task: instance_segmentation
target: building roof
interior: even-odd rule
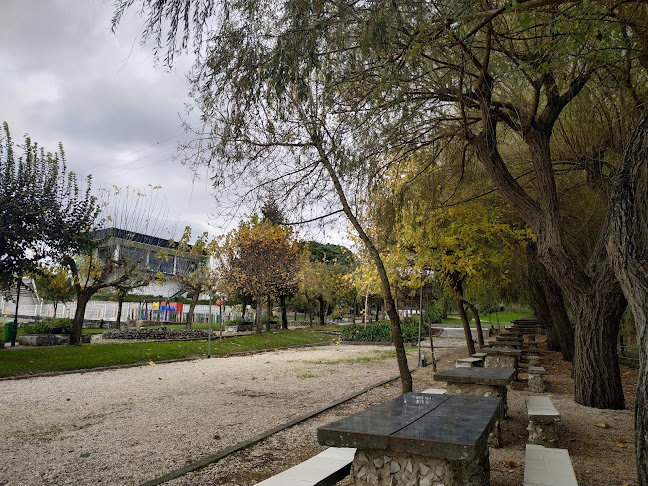
[[[177,242],[171,242],[170,240],[156,237],[113,227],[114,228],[104,228],[100,229],[95,232],[95,239],[99,239],[112,237],[129,241],[153,246],[161,248],[175,248],[178,246]]]

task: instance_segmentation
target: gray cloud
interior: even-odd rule
[[[169,219],[182,230],[186,224],[193,225],[195,234],[210,229],[207,221],[214,204],[204,181],[194,182],[191,174],[173,157],[176,145],[183,137],[179,116],[189,101],[184,75],[191,61],[188,57],[180,59],[177,71],[171,72],[155,68],[150,47],[139,45],[140,19],[133,13],[122,22],[115,35],[110,32],[112,6],[109,2],[65,0],[43,2],[39,0],[3,0],[0,10],[0,44],[4,46],[0,54],[0,118],[9,122],[16,141],[26,132],[49,150],[54,150],[60,140],[65,146],[69,169],[84,175],[93,173],[96,188],[113,185],[143,187],[149,184],[161,186],[169,208]]]

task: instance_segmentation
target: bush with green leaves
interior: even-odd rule
[[[434,301],[432,304],[428,304],[425,308],[423,316],[424,323],[429,325],[432,324],[438,324],[442,322],[443,314],[443,310],[442,303],[438,301]]]
[[[70,333],[72,326],[72,322],[70,318],[45,318],[43,322],[36,322],[24,327],[24,334],[66,334]]]
[[[345,326],[342,330],[341,337],[343,341],[372,342],[391,342],[390,322],[380,321],[374,323],[368,324],[365,331],[363,324],[356,324]],[[418,322],[414,323],[401,323],[401,331],[404,342],[416,342],[418,339]],[[421,337],[427,336],[429,332],[429,325],[423,324],[421,331]]]

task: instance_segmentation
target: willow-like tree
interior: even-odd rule
[[[389,317],[403,392],[412,391],[412,382],[391,287],[381,256],[359,221],[354,198],[374,175],[364,170],[368,158],[379,162],[381,151],[380,145],[360,151],[361,142],[347,122],[345,114],[331,111],[331,97],[341,94],[328,91],[329,77],[318,69],[316,37],[307,33],[312,18],[292,9],[311,8],[289,2],[282,6],[255,0],[238,4],[176,0],[157,2],[146,0],[141,3],[148,19],[143,36],[154,38],[160,48],[156,52],[170,65],[178,52],[187,47],[190,38],[195,41],[196,68],[191,75],[194,99],[202,113],[204,126],[189,145],[187,162],[212,169],[214,184],[223,184],[227,180],[240,181],[242,173],[262,187],[271,185],[282,198],[282,207],[315,208],[320,212],[314,219],[344,213],[366,248],[378,270],[385,309]],[[134,0],[125,0],[117,3],[113,26],[117,25],[125,10],[134,4]],[[209,23],[213,27],[207,32],[203,29]]]

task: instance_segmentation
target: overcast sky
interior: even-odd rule
[[[164,211],[171,226],[176,228],[175,235],[155,234],[161,237],[179,237],[185,226],[191,225],[195,237],[206,230],[213,235],[221,234],[236,226],[245,213],[229,218],[220,217],[205,173],[198,179],[174,157],[177,145],[184,137],[181,122],[189,99],[185,75],[192,61],[190,54],[177,58],[175,72],[155,66],[151,47],[141,45],[140,29],[144,22],[138,15],[136,6],[127,12],[115,34],[110,32],[113,2],[104,0],[0,0],[0,121],[8,121],[15,142],[20,142],[26,133],[47,150],[55,151],[59,140],[64,145],[69,169],[83,176],[93,174],[93,190],[114,186],[144,189],[149,185],[162,187],[157,193],[158,201],[165,201],[168,209]],[[323,234],[319,229],[314,233],[298,227],[302,238],[348,244],[341,236],[339,225]]]
[[[93,174],[93,188],[130,185],[142,189],[149,184],[162,186],[160,200],[166,199],[169,220],[181,230],[191,224],[195,235],[203,231],[221,232],[216,228],[207,224],[215,208],[206,179],[194,180],[191,173],[173,158],[177,144],[184,134],[179,121],[190,101],[184,75],[191,61],[188,57],[181,58],[174,73],[155,67],[150,47],[139,44],[139,29],[143,23],[134,8],[126,17],[115,34],[110,33],[112,2],[97,0],[1,0],[0,8],[0,121],[8,121],[15,142],[19,142],[26,133],[48,150],[54,151],[59,141],[64,144],[69,169],[83,175]]]

